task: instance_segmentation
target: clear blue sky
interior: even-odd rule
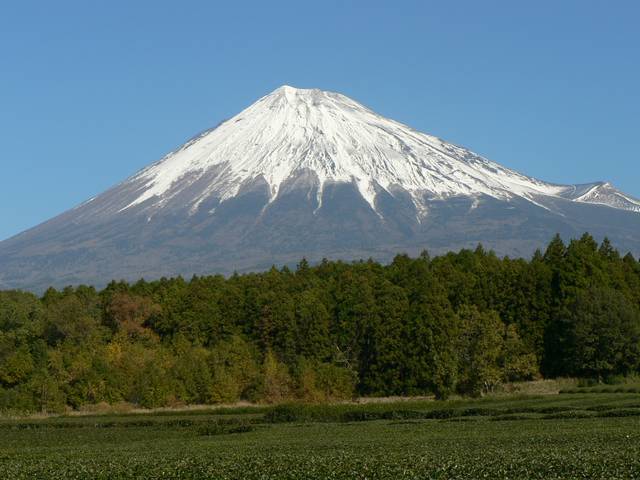
[[[338,91],[358,100],[382,114],[471,149],[499,163],[544,180],[566,183],[606,180],[640,198],[640,2],[636,1],[379,1],[153,1],[23,1],[3,2],[0,20],[0,239],[14,234],[82,202],[156,160],[194,134],[229,117],[281,84]]]

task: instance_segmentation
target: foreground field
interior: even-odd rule
[[[391,404],[316,406],[288,406],[269,408],[134,415],[79,417],[61,417],[43,420],[5,420],[0,423],[0,478],[25,479],[143,479],[153,478],[176,479],[346,479],[559,478],[638,478],[640,474],[640,395],[629,393],[590,393],[473,401],[441,402],[406,402]]]

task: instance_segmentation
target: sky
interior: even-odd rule
[[[582,183],[605,180],[635,197],[640,197],[640,12],[640,2],[619,0],[612,2],[581,0],[520,2],[508,1],[357,1],[163,1],[37,1],[3,2],[0,17],[0,239],[7,238],[58,214],[107,189],[177,147],[197,133],[232,116],[281,85],[337,91],[351,97],[383,115],[472,150],[492,160],[539,179],[560,183]]]

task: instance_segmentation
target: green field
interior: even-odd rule
[[[358,405],[290,406],[143,414],[56,417],[42,420],[0,420],[0,479],[146,479],[150,478],[191,479],[333,479],[516,478],[597,478],[616,479],[640,477],[640,395],[632,393],[580,393],[529,397],[441,402],[423,401]]]

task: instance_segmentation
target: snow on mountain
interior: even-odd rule
[[[574,185],[569,187],[563,192],[563,196],[570,198],[576,202],[589,203],[609,206],[615,208],[640,213],[640,201],[615,189],[609,182],[598,182],[597,183],[582,185]]]
[[[569,198],[575,187],[550,184],[520,174],[464,149],[381,116],[344,95],[315,89],[299,89],[285,85],[259,100],[229,120],[191,140],[179,149],[135,175],[129,182],[141,185],[136,198],[119,211],[142,204],[151,209],[164,207],[186,189],[201,184],[187,200],[190,211],[194,213],[207,198],[216,197],[222,202],[236,196],[245,183],[262,177],[269,185],[271,202],[276,198],[284,182],[297,172],[307,168],[318,177],[317,206],[321,205],[324,187],[329,182],[353,182],[364,199],[376,211],[376,195],[382,190],[392,193],[393,189],[400,188],[408,192],[419,212],[426,212],[426,199],[484,195],[498,199],[508,199],[518,196],[538,204],[537,198],[544,196]],[[590,192],[575,198],[575,201],[600,203],[640,212],[640,202],[621,195]]]

